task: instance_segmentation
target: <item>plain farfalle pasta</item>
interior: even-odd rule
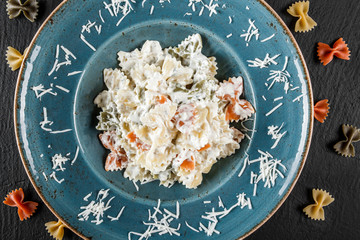
[[[317,24],[308,14],[310,2],[308,1],[300,1],[291,5],[287,10],[288,13],[293,16],[299,18],[296,23],[295,26],[295,32],[306,32],[312,30]]]
[[[24,57],[25,54],[28,48],[27,47],[24,51],[24,54],[22,54],[17,50],[14,48],[9,46],[6,53],[7,62],[11,69],[13,71],[17,70],[21,65],[23,61]]]
[[[327,44],[320,42],[318,44],[317,52],[320,60],[323,64],[324,66],[331,62],[332,61],[334,56],[341,59],[346,60],[350,60],[350,52],[348,47],[343,38],[339,38],[333,45],[333,47],[331,47]]]
[[[45,226],[48,232],[54,239],[58,240],[62,240],[64,235],[64,228],[66,228],[66,226],[59,220],[57,221],[52,221],[45,223]]]
[[[352,143],[360,141],[360,134],[359,129],[356,128],[351,125],[347,125],[343,124],[342,129],[343,133],[346,138],[346,140],[341,141],[335,144],[334,147],[335,151],[339,154],[346,157],[354,157],[355,155],[355,149]]]
[[[7,3],[7,11],[10,19],[12,19],[18,17],[21,13],[22,12],[26,18],[32,22],[34,22],[38,14],[38,10],[39,6],[37,1],[35,0],[28,0],[21,4],[21,0],[8,0]]]
[[[314,220],[325,220],[325,216],[323,207],[327,206],[334,201],[334,198],[327,192],[321,189],[322,190],[317,189],[313,189],[312,191],[312,195],[315,202],[314,204],[309,205],[303,209],[303,212],[310,218]]]
[[[255,111],[251,104],[240,97],[243,93],[243,77],[233,77],[221,83],[215,78],[217,71],[216,59],[202,54],[202,40],[200,34],[194,34],[181,42],[178,46],[162,49],[158,41],[146,41],[140,50],[136,49],[130,52],[119,51],[118,56],[120,69],[104,69],[104,81],[107,88],[97,96],[94,102],[103,110],[98,117],[99,121],[97,129],[103,131],[100,135],[100,139],[105,148],[111,150],[105,162],[105,170],[110,171],[124,170],[124,176],[133,181],[146,182],[159,179],[161,185],[170,187],[177,181],[189,188],[195,188],[202,183],[202,174],[208,173],[213,165],[220,159],[230,155],[240,148],[240,142],[245,136],[238,130],[228,124],[233,121],[243,121],[252,115]]]
[[[35,211],[38,205],[38,203],[32,201],[28,201],[24,202],[24,193],[22,188],[18,188],[20,189],[14,190],[8,194],[3,202],[5,204],[12,207],[17,207],[18,209],[18,214],[21,221],[25,220],[31,217],[32,215]]]
[[[323,123],[327,116],[328,116],[329,110],[329,106],[328,99],[324,99],[324,100],[319,101],[315,104],[314,109],[314,116],[319,122]]]

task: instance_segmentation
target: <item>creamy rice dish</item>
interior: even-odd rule
[[[98,118],[99,122],[96,128],[103,132],[98,136],[104,147],[111,151],[105,161],[105,171],[116,171],[124,169],[123,176],[135,182],[139,181],[143,183],[159,179],[161,185],[168,187],[172,186],[175,182],[180,182],[188,188],[195,188],[201,184],[203,174],[208,173],[217,161],[230,155],[240,148],[240,143],[244,136],[239,130],[229,125],[233,121],[243,121],[250,117],[255,111],[251,104],[240,97],[243,93],[243,77],[231,77],[227,80],[220,82],[214,77],[217,73],[217,65],[215,57],[207,57],[202,54],[202,40],[200,34],[194,34],[185,39],[177,47],[162,48],[158,41],[146,41],[140,50],[136,49],[131,52],[118,52],[119,69],[104,69],[104,80],[107,90],[102,91],[93,102],[102,110]]]

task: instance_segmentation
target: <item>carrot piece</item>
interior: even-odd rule
[[[134,132],[130,132],[127,136],[128,139],[129,137],[130,143],[131,143],[135,142],[137,139],[137,137],[135,133]]]
[[[180,166],[182,169],[187,170],[194,170],[195,166],[195,164],[193,160],[193,157],[191,157],[192,160],[187,159],[183,161],[183,162]]]
[[[163,95],[159,96],[161,97],[157,96],[157,102],[161,104],[163,104],[168,100],[166,96]]]
[[[211,146],[211,144],[207,143],[209,144],[207,144],[203,147],[197,150],[199,152],[205,151],[206,150],[210,148]]]
[[[5,204],[12,207],[18,207],[18,214],[21,221],[25,219],[30,218],[35,211],[38,205],[38,203],[31,201],[29,201],[23,202],[24,198],[24,193],[22,188],[17,189],[19,190],[15,190],[9,193],[3,202]]]

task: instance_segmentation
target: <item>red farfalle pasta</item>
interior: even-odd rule
[[[17,190],[14,190],[8,194],[3,203],[9,206],[14,207],[18,207],[18,214],[21,221],[25,219],[30,218],[35,211],[38,205],[38,203],[31,201],[29,201],[23,202],[24,198],[24,193],[22,188],[21,188]]]
[[[332,48],[327,44],[319,42],[318,45],[318,51],[317,49],[319,59],[323,64],[324,66],[331,62],[334,56],[338,58],[346,60],[350,60],[350,52],[348,47],[343,38],[340,38],[334,43]]]
[[[328,99],[324,99],[316,103],[314,107],[314,116],[319,122],[323,123],[326,118],[327,117],[329,112],[329,108]]]

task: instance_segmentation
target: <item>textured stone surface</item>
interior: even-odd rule
[[[355,143],[355,148],[359,153],[355,158],[345,158],[338,155],[333,151],[332,146],[342,137],[340,128],[342,123],[348,123],[360,127],[360,63],[358,59],[360,42],[360,5],[357,0],[339,1],[335,0],[311,1],[309,15],[319,24],[313,31],[306,33],[294,33],[308,65],[312,82],[315,102],[328,97],[330,104],[330,114],[324,124],[315,121],[312,143],[306,164],[298,182],[289,197],[273,217],[252,235],[247,239],[360,239],[360,143]],[[16,82],[17,72],[11,72],[5,61],[5,54],[7,46],[12,46],[23,51],[29,43],[41,24],[61,0],[38,0],[40,4],[39,16],[35,23],[30,22],[22,16],[13,20],[9,20],[6,13],[6,0],[1,0],[0,5],[0,113],[0,196],[2,200],[11,189],[23,187],[27,198],[41,203],[24,170],[17,149],[13,125],[13,98]],[[0,239],[50,239],[44,227],[45,222],[56,219],[44,204],[40,204],[38,210],[30,220],[20,222],[15,210],[0,203]],[[339,37],[343,37],[348,44],[352,55],[350,61],[335,60],[325,67],[320,64],[316,54],[317,42],[334,43]],[[328,190],[335,198],[335,202],[325,208],[326,222],[309,220],[302,212],[302,208],[312,202],[311,188],[322,188]],[[296,19],[287,14],[286,9],[294,1],[288,0],[267,0],[293,32]],[[74,234],[67,230],[64,239],[80,239]]]

